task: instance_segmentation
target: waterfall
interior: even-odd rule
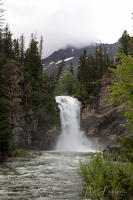
[[[85,135],[83,131],[81,131],[80,126],[80,113],[81,103],[75,98],[68,96],[57,96],[56,99],[56,101],[60,110],[61,129],[61,133],[58,140],[56,147],[56,150],[59,151],[81,152],[91,151],[90,147],[90,143],[88,139]]]

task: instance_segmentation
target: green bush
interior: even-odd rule
[[[118,155],[118,158],[119,160],[123,162],[132,162],[133,164],[133,139],[127,137],[117,138],[116,136],[116,140],[119,144],[121,148],[121,150],[120,159]]]
[[[95,155],[90,161],[87,165],[82,163],[80,165],[80,174],[83,180],[84,190],[83,188],[84,196],[86,197],[98,199],[105,198],[105,199],[124,200],[128,200],[130,195],[133,190],[133,164],[128,162],[127,163],[113,162],[113,161],[110,155],[106,156],[104,160],[103,159],[100,155]]]
[[[112,86],[108,86],[108,89],[110,93],[110,101],[115,104],[116,103],[125,103],[126,107],[126,108],[124,111],[124,116],[129,119],[129,125],[130,123],[132,130],[133,128],[133,57],[130,55],[126,56],[125,54],[120,54],[119,53],[118,58],[121,62],[120,64],[115,67],[117,68],[111,68],[110,70],[116,75],[117,79],[118,80],[114,81]]]
[[[21,149],[15,149],[12,153],[12,157],[27,157],[28,156],[28,152],[24,149],[20,148]]]

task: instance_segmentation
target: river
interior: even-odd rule
[[[0,200],[81,200],[82,181],[78,173],[79,169],[79,161],[84,162],[88,161],[89,157],[89,153],[70,153],[48,152],[42,152],[42,155],[34,158],[20,158],[10,159],[5,162],[0,164]]]

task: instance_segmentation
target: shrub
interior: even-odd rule
[[[110,101],[115,104],[116,103],[124,103],[126,104],[126,108],[124,111],[124,116],[129,119],[129,125],[130,123],[132,130],[133,128],[133,57],[130,55],[126,56],[125,54],[122,54],[118,55],[118,58],[121,62],[121,64],[117,65],[116,68],[111,68],[110,70],[115,74],[118,79],[117,80],[113,82],[113,85],[108,87],[109,93],[110,91]]]
[[[21,149],[16,149],[12,152],[12,156],[15,157],[27,157],[28,156],[28,152],[24,149],[20,148]]]
[[[128,163],[113,162],[113,161],[110,155],[107,155],[103,161],[103,158],[99,155],[95,155],[90,161],[87,165],[82,163],[80,165],[80,174],[83,180],[83,188],[84,196],[86,197],[98,199],[102,198],[118,200],[128,200],[130,195],[133,190],[133,177],[132,173],[133,169],[133,164],[128,162]]]
[[[128,137],[117,138],[116,136],[116,140],[119,144],[121,148],[121,150],[120,159],[118,155],[118,158],[119,160],[123,162],[132,162],[133,164],[133,139]]]

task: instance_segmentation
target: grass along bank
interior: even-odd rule
[[[121,162],[122,159],[119,155],[119,158],[115,161],[114,162],[112,156],[108,153],[103,159],[103,156],[99,154],[92,156],[89,162],[90,163],[85,164],[81,163],[80,166],[80,174],[82,178],[83,182],[83,194],[86,198],[90,198],[100,200],[100,199],[115,200],[129,200],[131,195],[133,194],[133,173],[132,175],[133,167],[133,163],[129,162]]]

